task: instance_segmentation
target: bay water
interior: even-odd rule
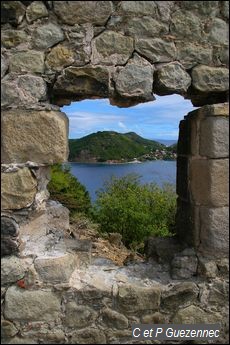
[[[79,163],[69,162],[68,165],[70,168],[70,172],[85,186],[89,193],[91,198],[91,202],[95,202],[96,198],[96,191],[103,187],[104,182],[112,177],[110,176],[122,177],[128,174],[133,173],[140,175],[140,182],[144,184],[153,182],[161,186],[165,183],[170,183],[174,185],[176,184],[176,161],[171,161],[157,160],[155,161],[148,161],[140,163],[111,164],[105,163]]]

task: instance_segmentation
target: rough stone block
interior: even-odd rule
[[[13,323],[7,320],[1,320],[1,337],[2,339],[6,338],[10,338],[14,336],[18,333],[18,330]]]
[[[135,40],[135,50],[143,56],[147,58],[153,63],[162,62],[160,61],[169,62],[174,60],[176,55],[176,51],[175,44],[172,42],[167,41],[160,38],[153,38],[145,39],[139,38]]]
[[[28,259],[26,260],[19,258],[15,256],[10,256],[12,257],[2,258],[1,261],[1,279],[2,285],[8,284],[10,283],[14,283],[18,280],[23,278],[27,269],[32,262],[32,260]]]
[[[201,223],[200,234],[200,245],[199,249],[202,253],[216,257],[221,257],[229,255],[229,207],[210,208],[206,207],[201,207],[200,214]]]
[[[36,48],[43,49],[47,49],[64,40],[64,35],[60,27],[52,23],[48,23],[35,29],[33,33],[32,42],[33,40],[33,46]]]
[[[33,291],[26,290],[13,286],[11,286],[7,291],[5,297],[5,309],[4,313],[6,318],[11,320],[24,321],[54,321],[58,317],[60,310],[61,305],[59,300],[55,294],[50,291],[39,290]]]
[[[22,168],[17,171],[13,172],[2,173],[1,186],[2,193],[1,194],[1,209],[19,209],[30,206],[33,202],[36,194],[37,188],[37,182],[31,172],[28,168]],[[15,145],[17,141],[17,137],[15,137]]]
[[[125,285],[119,287],[117,304],[118,308],[121,312],[128,313],[135,312],[141,310],[155,310],[159,308],[160,302],[160,287],[143,287],[131,285]]]
[[[186,155],[190,154],[190,123],[187,119],[180,121],[179,128],[179,135],[177,147],[177,151],[178,155]]]
[[[116,79],[116,89],[119,94],[124,97],[137,97],[147,100],[153,100],[152,90],[153,78],[153,68],[150,63],[148,63],[145,59],[139,58],[134,58],[132,62],[132,59],[124,68],[120,69]]]
[[[194,204],[199,205],[220,206],[224,206],[228,205],[229,196],[228,194],[228,190],[229,163],[228,159],[208,160],[203,160],[192,160],[190,163],[190,188],[192,199]]]
[[[200,155],[209,157],[210,158],[220,158],[229,157],[229,118],[222,117],[216,116],[218,117],[209,117],[202,120],[200,126]]]
[[[66,310],[65,325],[68,327],[78,328],[82,328],[88,326],[93,323],[97,315],[97,313],[92,309],[86,306],[79,306],[74,302],[68,302],[66,306]]]
[[[33,21],[43,17],[47,17],[49,15],[45,5],[44,5],[42,1],[35,1],[37,2],[33,2],[27,7],[26,12],[26,18],[29,23],[33,22]]]
[[[96,97],[96,96],[104,98],[108,97],[109,77],[109,73],[108,68],[100,66],[89,66],[84,67],[67,67],[63,72],[57,79],[54,85],[54,95],[56,100],[56,97],[59,105],[60,103],[60,99],[65,98],[72,100],[75,99],[80,99],[90,97]]]
[[[132,37],[122,35],[122,34],[111,31],[105,31],[97,37],[92,41],[92,63],[95,64],[117,65],[126,63],[131,56],[133,52],[134,48],[133,39]]]
[[[37,111],[31,110],[13,109],[2,113],[2,163],[23,163],[29,161],[50,164],[66,161],[68,156],[68,118],[64,113],[56,111]]]
[[[176,191],[179,196],[184,199],[187,200],[189,195],[188,192],[188,157],[178,156],[177,161],[177,168],[176,183],[177,189]]]
[[[204,116],[229,116],[229,103],[219,103],[221,104],[206,105],[202,107],[195,111],[198,113]]]
[[[11,56],[10,61],[9,67],[11,72],[21,73],[24,72],[43,73],[44,71],[44,54],[43,52],[35,51],[29,50],[31,51],[22,52],[18,52]]]
[[[189,74],[188,74],[180,63],[176,62],[172,62],[168,64],[161,67],[157,72],[156,76],[156,80],[154,84],[154,89],[157,94],[162,95],[167,95],[175,93],[184,94],[188,89],[191,83],[191,78]]]
[[[173,279],[187,279],[192,278],[192,277],[197,275],[197,265],[198,261],[194,250],[189,249],[191,250],[190,251],[187,249],[182,252],[183,253],[176,254],[174,258],[171,263],[171,275]]]
[[[198,297],[199,290],[195,283],[191,282],[182,282],[171,286],[173,287],[170,286],[163,292],[162,297],[162,307],[165,309],[170,309],[175,310],[178,306],[179,305],[181,306],[188,303],[190,304],[196,301]]]
[[[222,315],[219,313],[206,312],[197,306],[193,305],[191,305],[185,308],[181,309],[180,309],[176,312],[173,318],[172,322],[176,324],[197,324],[195,323],[202,324],[211,324],[220,323],[222,319]]]
[[[196,247],[199,245],[200,241],[199,236],[200,226],[199,211],[199,207],[197,207],[188,202],[186,202],[178,198],[177,201],[176,226],[177,224],[176,230],[177,236],[180,241],[183,242],[187,243],[187,245]]]
[[[111,13],[113,8],[112,1],[87,1],[89,2],[81,1],[74,1],[67,3],[65,1],[59,2],[61,1],[53,1],[54,11],[59,18],[61,18],[62,22],[70,25],[87,23],[89,22],[96,25],[104,25],[109,17]]]
[[[40,257],[36,259],[35,258],[34,266],[40,277],[43,282],[50,283],[61,283],[68,282],[71,275],[75,268],[75,260],[73,255],[69,254],[64,254],[64,255],[45,257]]]
[[[70,344],[106,344],[106,338],[104,333],[102,330],[91,327],[87,328],[85,328],[71,333],[71,337]]]
[[[109,328],[123,329],[128,328],[128,319],[123,315],[109,308],[105,308],[102,312],[101,314],[101,318],[102,324],[104,324]]]
[[[1,23],[9,23],[13,25],[13,26],[17,26],[20,22],[21,23],[24,17],[26,8],[20,1],[2,1],[1,4]]]
[[[220,92],[227,91],[229,88],[229,71],[227,68],[213,67],[208,66],[204,65],[198,65],[192,69],[192,84],[194,88],[202,92]]]

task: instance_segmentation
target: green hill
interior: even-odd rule
[[[69,139],[69,147],[70,151],[69,156],[69,161],[96,161],[101,162],[109,160],[127,160],[139,157],[145,154],[147,154],[156,150],[164,149],[166,145],[164,145],[152,140],[145,139],[133,132],[123,134],[112,131],[99,131],[99,132],[91,134],[79,139]]]

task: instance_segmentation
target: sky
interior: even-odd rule
[[[125,108],[109,105],[109,99],[87,100],[76,102],[72,102],[71,105],[62,107],[62,111],[69,117],[69,138],[73,139],[82,137],[98,131],[115,131],[121,133],[134,132],[143,137],[149,139],[157,139],[178,140],[178,133],[179,123],[188,112],[196,109],[192,104],[190,100],[185,100],[179,95],[164,96],[162,97],[155,95],[156,100],[154,101],[140,104],[133,107]]]

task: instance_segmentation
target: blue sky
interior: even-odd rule
[[[111,130],[123,133],[133,131],[145,138],[152,139],[163,139],[178,140],[178,129],[180,120],[190,111],[196,109],[189,100],[184,100],[182,96],[177,95],[165,96],[161,97],[155,95],[156,100],[151,102],[143,103],[133,107],[127,108],[120,108],[115,106],[111,106],[108,99],[88,100],[77,102],[72,102],[70,106],[66,106],[62,107],[62,111],[69,117],[69,138],[79,138],[94,132]]]

